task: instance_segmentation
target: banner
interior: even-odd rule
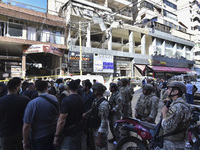
[[[28,47],[23,46],[25,47],[23,47],[23,51],[25,54],[36,53],[48,53],[53,54],[59,56],[63,56],[64,52],[63,54],[63,51],[57,48],[50,45],[40,44],[34,44],[36,45],[32,45]]]
[[[114,73],[114,69],[113,56],[109,55],[94,54],[94,72],[103,73]]]

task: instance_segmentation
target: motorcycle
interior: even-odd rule
[[[199,150],[200,148],[200,106],[196,105],[191,105],[192,113],[192,118],[188,131],[188,141],[186,145],[189,148],[193,150]]]
[[[116,150],[127,150],[131,149],[144,150],[161,150],[163,147],[163,140],[165,136],[169,136],[170,135],[159,136],[159,134],[161,126],[162,118],[162,114],[160,120],[157,125],[155,124],[149,123],[145,121],[141,121],[141,120],[125,116],[120,120],[116,120],[115,130],[117,131],[121,130],[130,131],[136,133],[137,136],[126,136],[121,138],[118,142],[116,148]],[[186,143],[186,147],[189,149],[194,150],[199,150],[200,148],[200,122],[198,123],[200,120],[200,106],[193,105],[191,106],[192,110],[192,119],[190,125],[188,129],[188,138]],[[170,103],[166,103],[167,107],[169,107]]]

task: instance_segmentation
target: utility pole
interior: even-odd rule
[[[79,22],[79,37],[80,51],[80,57],[79,64],[80,74],[82,77],[82,44],[81,31],[81,22]]]

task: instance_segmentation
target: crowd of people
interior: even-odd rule
[[[132,117],[132,101],[134,92],[134,88],[129,79],[119,79],[117,83],[111,82],[109,89],[111,93],[110,98],[105,98],[103,95],[106,90],[104,85],[95,81],[92,84],[89,79],[82,81],[80,79],[68,81],[64,81],[60,78],[55,81],[47,81],[40,79],[36,80],[34,83],[21,80],[20,78],[11,78],[7,85],[1,84],[0,93],[0,146],[2,150],[52,150],[57,149],[78,150],[82,149],[93,150],[104,150],[108,149],[108,141],[116,144],[123,134],[119,131],[114,130],[116,120],[120,119],[122,115]],[[180,82],[173,82],[169,84],[162,79],[156,81],[148,79],[144,79],[142,87],[142,93],[138,99],[135,108],[135,117],[143,121],[154,123],[157,116],[159,100],[170,100],[172,103],[169,108],[163,107],[161,112],[164,119],[162,125],[164,134],[181,129],[181,131],[175,139],[173,135],[168,136],[165,141],[165,149],[170,149],[181,145],[185,132],[183,132],[188,126],[188,122],[190,122],[191,116],[189,105],[182,98],[184,92],[187,97],[191,98],[191,87],[193,92],[194,91],[189,82],[185,85]],[[109,127],[113,137],[112,139],[108,139],[108,135]],[[128,136],[128,132],[123,135]],[[172,143],[169,148],[168,144]]]

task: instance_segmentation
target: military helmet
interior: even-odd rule
[[[187,92],[186,91],[186,87],[185,84],[179,81],[174,81],[170,82],[167,86],[167,87],[171,87],[171,88],[175,87],[180,89],[182,92],[183,93]]]
[[[147,91],[148,90],[152,92],[154,89],[152,85],[150,84],[146,84],[142,87],[144,88],[142,89]]]
[[[106,88],[103,84],[99,83],[94,83],[92,87],[93,90],[97,90],[98,94],[103,94],[106,90]]]
[[[122,78],[121,81],[123,83],[128,83],[128,80],[126,78]]]

